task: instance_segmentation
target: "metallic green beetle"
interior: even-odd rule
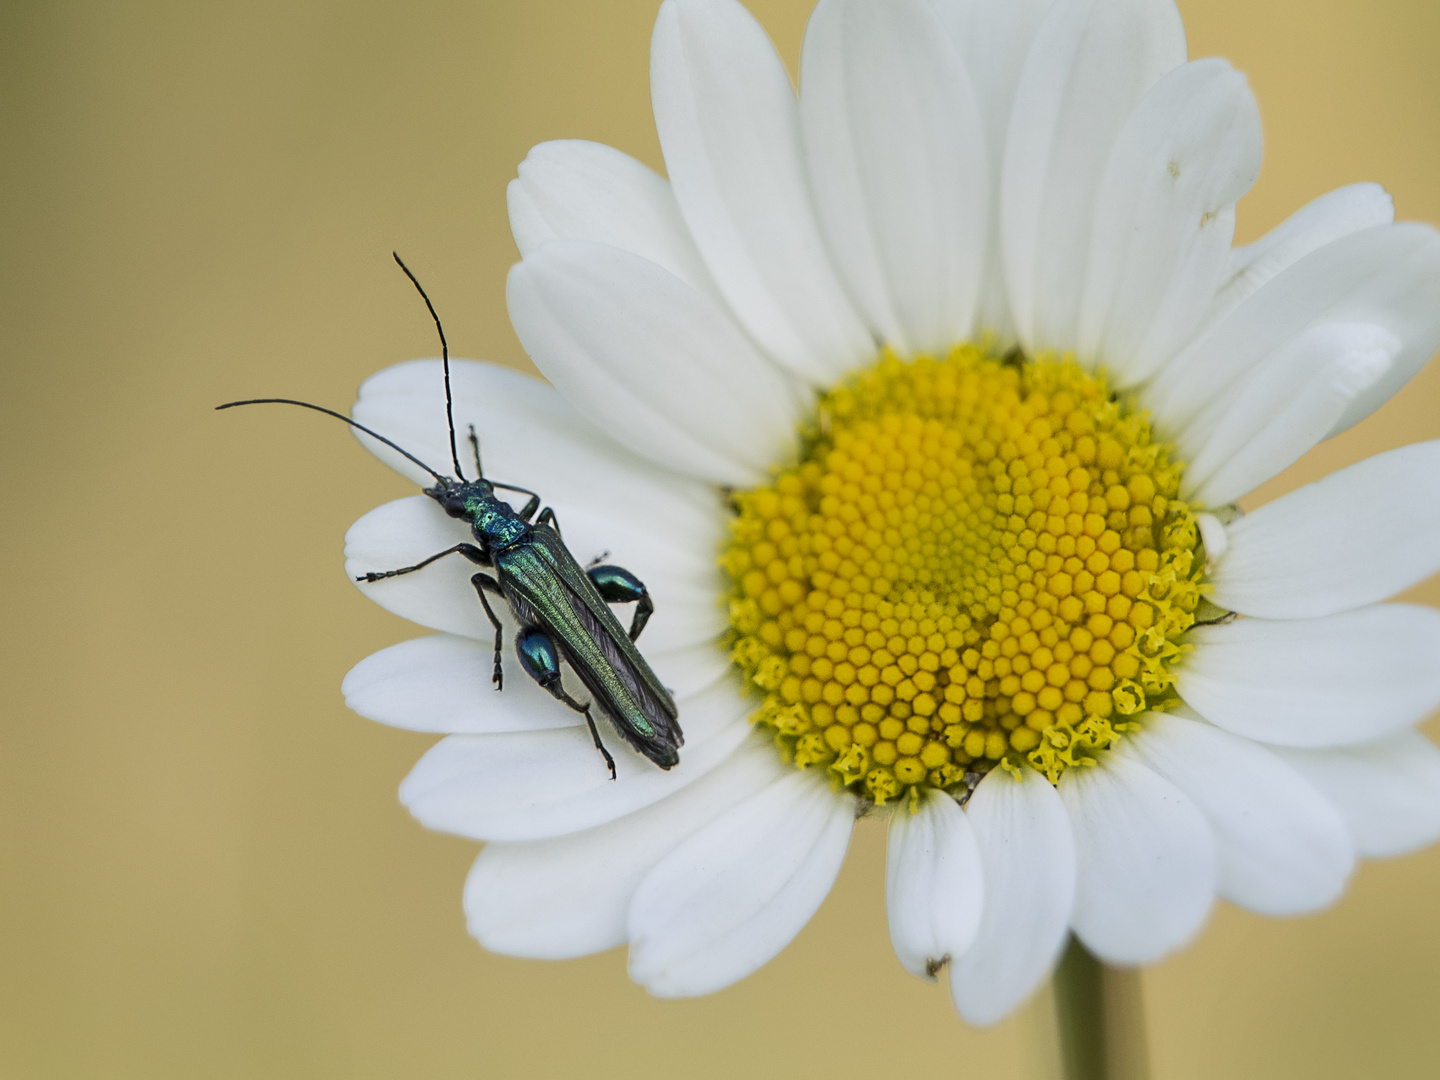
[[[475,543],[459,543],[408,567],[367,573],[357,580],[375,582],[419,570],[453,553],[495,573],[477,572],[470,580],[495,631],[492,681],[498,691],[502,686],[503,627],[486,593],[502,596],[519,625],[515,649],[525,671],[552,696],[584,715],[595,744],[615,779],[615,762],[602,743],[590,707],[597,704],[627,743],[663,770],[677,765],[683,737],[674,700],[633,644],[655,609],[644,584],[626,569],[608,564],[582,568],[563,542],[553,509],[541,507],[541,497],[530,490],[484,479],[475,429],[469,429],[478,479],[466,480],[458,460],[447,346],[438,316],[421,286],[397,255],[395,260],[421,293],[440,333],[451,453],[456,479],[441,474],[393,442],[341,413],[291,398],[229,402],[217,408],[266,403],[292,404],[334,416],[395,450],[436,478],[436,484],[423,490],[451,516],[468,522]],[[592,701],[579,702],[563,688],[560,661],[562,657],[588,690]],[[636,603],[628,634],[611,612],[609,603]],[[498,488],[531,496],[518,512],[495,493]]]

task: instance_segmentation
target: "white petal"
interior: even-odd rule
[[[450,517],[431,499],[421,495],[382,504],[356,521],[346,533],[345,572],[363,593],[389,611],[425,627],[478,640],[492,640],[494,632],[479,603],[470,579],[480,569],[459,555],[450,556],[416,572],[373,584],[355,580],[367,573],[402,568],[462,542],[474,542],[466,524]],[[513,634],[513,621],[504,605],[497,605],[506,623],[506,636]]]
[[[1225,279],[1218,290],[1206,318],[1206,326],[1212,325],[1222,319],[1269,280],[1301,258],[1333,241],[1372,226],[1392,223],[1394,215],[1393,200],[1379,184],[1357,183],[1334,190],[1312,201],[1253,243],[1232,249]]]
[[[804,378],[823,384],[873,354],[873,342],[849,302],[827,256],[807,189],[796,101],[785,68],[762,29],[737,0],[666,0],[659,12],[652,39],[651,68],[652,101],[662,150],[679,207],[716,283],[752,336],[771,356]]]
[[[467,475],[474,475],[466,429],[473,424],[482,442],[488,476],[533,489],[562,512],[576,506],[647,520],[677,544],[697,549],[711,543],[720,513],[713,488],[660,467],[626,450],[581,416],[554,388],[539,380],[495,364],[452,359],[452,385],[459,452]],[[441,363],[437,358],[396,364],[373,375],[361,387],[352,415],[443,472],[449,472],[450,454]],[[416,482],[429,486],[433,479],[386,448],[362,435],[358,438],[379,457]]]
[[[512,666],[503,691],[497,691],[490,680],[493,651],[490,643],[443,634],[402,642],[367,657],[350,670],[342,684],[347,706],[364,717],[402,729],[445,734],[488,734],[580,726],[584,720],[570,709],[557,709],[555,699]],[[645,658],[676,697],[687,697],[719,680],[731,661],[719,640],[672,652],[652,653]]]
[[[1440,570],[1440,440],[1395,449],[1369,458],[1281,497],[1228,526],[1229,550],[1210,575],[1214,602],[1230,610],[1271,619],[1314,618],[1380,601]]]
[[[557,234],[538,202],[518,180],[513,180],[506,186],[507,207],[512,236],[518,249],[523,256],[525,252],[535,250],[544,243],[556,238]]]
[[[341,685],[348,706],[364,717],[405,729],[424,732],[486,734],[581,726],[583,718],[567,708],[556,708],[557,702],[529,678],[510,679],[503,692],[496,692],[490,681],[492,654],[490,645],[451,635],[438,635],[402,642],[373,654],[352,668]]]
[[[966,66],[979,101],[992,161],[998,167],[1003,150],[1015,95],[1023,67],[1036,33],[1055,0],[1013,0],[999,5],[988,0],[928,0]]]
[[[964,954],[975,938],[982,912],[983,882],[980,854],[970,821],[954,799],[942,794],[929,798],[912,814],[902,806],[891,818],[887,843],[886,905],[892,945],[903,968],[915,975],[933,979],[940,965]]]
[[[658,650],[648,641],[649,629],[642,641],[645,658],[662,682],[677,700],[698,693],[724,676],[732,668],[729,651],[723,636],[695,645],[673,650]]]
[[[1177,691],[1207,720],[1236,734],[1280,745],[1311,747],[1357,744],[1382,737],[1422,720],[1440,701],[1440,612],[1412,605],[1390,604],[1357,609],[1323,618],[1285,621],[1245,618],[1226,625],[1195,627],[1186,637],[1195,649],[1177,669]]]
[[[1267,358],[1319,325],[1368,324],[1382,326],[1404,344],[1385,376],[1354,400],[1329,433],[1333,434],[1365,417],[1398,390],[1431,357],[1440,341],[1440,307],[1433,300],[1440,291],[1440,235],[1426,225],[1406,223],[1369,228],[1343,237],[1308,254],[1269,281],[1167,365],[1146,389],[1146,404],[1165,427],[1174,430],[1186,425]]]
[[[753,486],[769,467],[793,454],[798,400],[782,375],[758,354],[726,312],[705,296],[656,264],[613,247],[580,241],[553,241],[511,270],[506,293],[512,322],[522,343],[543,374],[618,442],[657,463],[713,483]]]
[[[1204,723],[1177,715],[1147,714],[1143,732],[1125,738],[1117,752],[1133,756],[1176,787],[1198,807],[1215,833],[1219,895],[1241,906],[1267,915],[1291,915],[1320,909],[1339,899],[1354,863],[1354,851],[1347,828],[1334,806],[1291,768],[1264,747]]]
[[[739,696],[734,682],[727,679],[679,703],[679,721],[686,735],[680,764],[665,772],[629,748],[597,717],[597,724],[615,760],[618,778],[612,781],[585,727],[510,734],[448,736],[423,756],[400,787],[400,799],[426,827],[484,840],[528,840],[561,835],[597,826],[652,804],[706,774],[730,755],[750,733],[746,716],[753,704]]]
[[[827,240],[843,278],[871,325],[903,353],[938,353],[972,335],[989,228],[990,170],[979,109],[964,66],[933,13],[919,0],[897,0],[881,5],[869,0],[821,0],[808,23],[802,60],[801,114],[810,183]]]
[[[1360,854],[1369,857],[1395,856],[1426,846],[1440,839],[1440,751],[1419,732],[1403,731],[1380,740],[1350,747],[1317,749],[1277,748],[1276,752],[1298,770],[1336,806],[1344,818]]]
[[[976,96],[985,133],[990,170],[990,224],[978,330],[995,332],[1005,346],[1013,336],[1000,257],[999,193],[1001,168],[1017,82],[1037,30],[1055,0],[1010,0],[1004,4],[987,0],[929,0],[965,63]]]
[[[679,846],[648,874],[634,895],[628,919],[630,977],[660,997],[698,996],[720,989],[756,971],[789,943],[819,907],[838,873],[854,825],[855,799],[829,790],[822,777],[790,769],[788,774],[734,808]]]
[[[522,257],[530,256],[545,242],[558,239],[591,241],[617,247],[650,260],[701,291],[714,292],[714,285],[691,239],[667,181],[634,158],[604,144],[581,140],[557,140],[533,146],[507,191],[512,231]]]
[[[676,846],[753,793],[777,779],[783,767],[771,746],[758,740],[743,747],[706,776],[649,807],[593,829],[539,841],[488,844],[475,862],[466,883],[464,902],[470,932],[489,950],[506,954],[545,959],[570,958],[614,948],[626,941],[626,918],[631,899],[644,876]]]
[[[1077,852],[1076,898],[1072,926],[1086,947],[1102,960],[1114,964],[1150,963],[1184,945],[1199,929],[1211,907],[1216,881],[1215,845],[1210,828],[1196,805],[1172,784],[1136,762],[1111,753],[1097,767],[1066,770],[1057,788],[1070,816]]]
[[[1194,515],[1197,527],[1206,552],[1207,565],[1211,566],[1224,555],[1228,548],[1229,542],[1227,528],[1216,515],[1206,512],[1199,512]]]
[[[1075,847],[1068,816],[1054,788],[1039,774],[1027,769],[1019,782],[998,768],[982,779],[966,808],[980,853],[985,882],[981,920],[973,946],[951,964],[950,987],[957,1011],[970,1024],[989,1026],[1009,1015],[1043,979],[1063,949],[1074,900],[1076,873]]]
[[[1143,95],[1162,75],[1185,61],[1184,27],[1172,0],[1059,0],[1041,24],[1019,80],[1007,140],[1002,175],[1001,216],[1005,277],[1019,338],[1028,350],[1069,349],[1074,345],[1096,197],[1117,134]]]
[[[1387,328],[1373,324],[1339,323],[1317,325],[1262,360],[1257,367],[1176,436],[1176,443],[1190,463],[1183,478],[1182,493],[1200,506],[1228,505],[1286,468],[1322,439],[1349,407],[1383,380],[1405,346]]]
[[[566,543],[582,565],[607,552],[607,561],[628,568],[645,583],[657,609],[641,640],[645,651],[674,651],[710,642],[725,629],[725,613],[717,601],[721,588],[716,569],[707,554],[716,550],[722,525],[717,517],[709,544],[689,551],[667,541],[644,521],[567,507],[558,513]],[[474,540],[466,524],[447,516],[437,503],[425,496],[413,496],[379,506],[353,524],[346,537],[346,570],[352,580],[371,572],[410,566],[457,543]],[[356,582],[358,588],[386,610],[431,628],[491,643],[494,633],[470,581],[479,568],[454,554],[414,573],[373,583]],[[624,622],[626,608],[616,608]]]
[[[1226,267],[1235,221],[1234,203],[1252,186],[1260,167],[1262,145],[1259,112],[1244,77],[1223,60],[1212,58],[1181,65],[1152,87],[1124,125],[1112,149],[1098,195],[1078,331],[1077,352],[1082,358],[1105,363],[1121,385],[1142,382],[1194,335]]]

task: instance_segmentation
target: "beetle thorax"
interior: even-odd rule
[[[474,499],[466,503],[474,533],[490,548],[503,548],[519,540],[529,530],[529,525],[508,505],[491,494],[487,497]]]
[[[449,516],[467,521],[477,539],[487,548],[508,546],[524,536],[529,526],[510,506],[496,496],[492,485],[483,479],[461,482],[447,481],[425,490],[425,494],[439,502]]]

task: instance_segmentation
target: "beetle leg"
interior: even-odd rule
[[[486,590],[502,595],[498,581],[483,572],[472,575],[471,582],[495,631],[492,682],[497,690],[503,689],[502,651],[503,639],[502,624],[488,602]]]
[[[527,489],[511,485],[491,482],[495,488],[509,490],[532,496],[517,513],[522,520],[529,522],[541,505],[541,496]],[[557,533],[561,531],[553,509],[547,507],[540,513],[538,524],[552,525]]]
[[[535,626],[520,632],[516,640],[516,651],[525,670],[544,689],[553,696],[584,716],[596,748],[605,760],[612,780],[616,778],[615,761],[602,742],[591,714],[591,704],[577,701],[567,693],[562,685],[558,654],[553,642],[544,631]]]
[[[398,569],[380,572],[368,572],[354,580],[359,581],[373,582],[417,571],[446,556],[459,553],[476,565],[487,566],[492,564],[478,546],[470,543],[461,543],[427,558],[416,564]]]
[[[491,481],[492,488],[512,491],[530,496],[526,504],[517,512],[521,519],[529,522],[541,504],[541,499],[539,495],[529,489],[513,485]]]
[[[546,507],[540,514],[537,523],[551,525],[563,541],[563,534],[554,510],[550,507]]]
[[[644,584],[632,573],[618,566],[610,565],[602,565],[589,568],[587,573],[604,599],[612,603],[636,603],[629,635],[632,641],[637,640],[654,610],[654,604]]]
[[[593,558],[585,567],[587,573],[605,562],[610,556],[610,552],[608,550]]]
[[[602,756],[610,773],[610,777],[612,781],[616,779],[616,771],[614,759],[602,743],[595,723],[591,715],[589,703],[581,704],[572,699],[568,694],[561,690],[558,696],[572,708],[582,712],[585,718],[595,746]]]

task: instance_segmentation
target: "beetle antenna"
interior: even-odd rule
[[[216,407],[216,411],[242,406],[273,403],[293,405],[313,410],[338,419],[393,449],[434,477],[443,485],[450,483],[449,478],[442,475],[409,452],[390,440],[342,413],[314,404],[293,399],[251,399],[225,403]]]
[[[416,277],[409,269],[397,253],[392,251],[393,258],[421,295],[435,323],[442,347],[442,360],[444,375],[447,419],[451,453],[456,475],[462,483],[466,481],[459,463],[453,409],[448,346],[439,317],[430,299]]]

